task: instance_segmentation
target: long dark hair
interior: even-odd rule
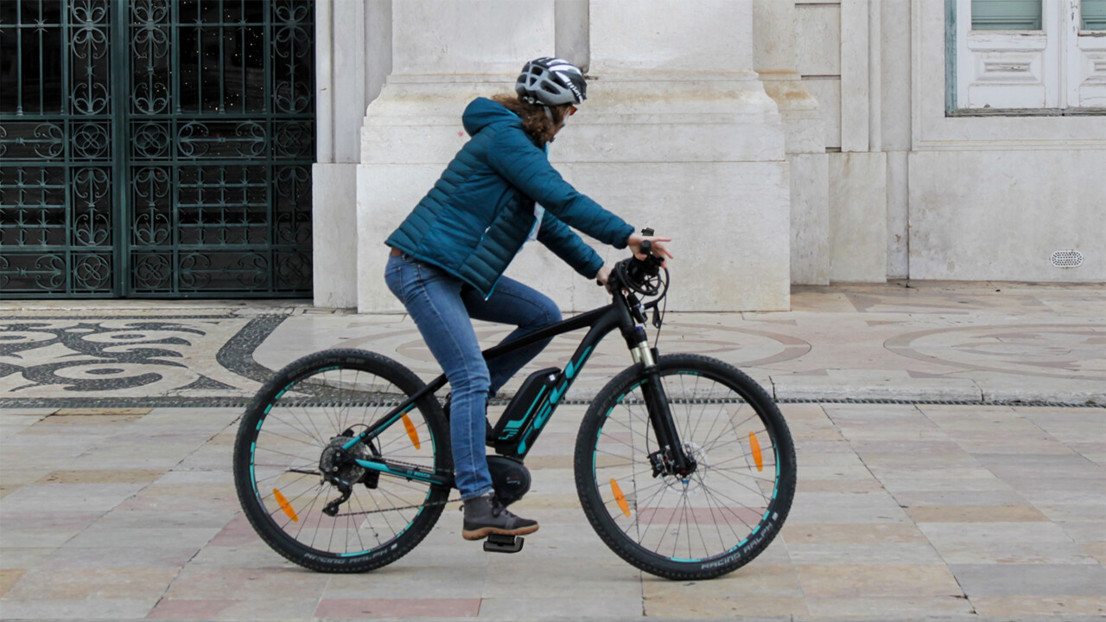
[[[493,100],[503,105],[522,119],[524,129],[537,144],[544,144],[552,141],[554,136],[564,119],[562,110],[557,107],[549,108],[552,118],[546,112],[546,108],[541,105],[528,103],[522,100],[515,94],[505,94],[492,97]]]

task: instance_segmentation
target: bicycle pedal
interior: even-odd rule
[[[524,538],[516,536],[497,534],[490,534],[486,539],[483,545],[484,552],[511,553],[516,553],[522,550],[524,543]]]

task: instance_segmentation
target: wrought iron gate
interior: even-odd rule
[[[273,297],[307,295],[311,285],[311,166],[314,159],[314,2],[307,0],[3,0],[0,4],[0,297]]]

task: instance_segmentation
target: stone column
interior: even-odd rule
[[[378,96],[368,107],[361,133],[361,163],[357,172],[357,306],[360,312],[386,312],[403,310],[384,284],[383,271],[387,256],[384,240],[428,191],[452,157],[467,140],[460,117],[470,99],[513,91],[514,80],[527,59],[551,54],[555,48],[554,0],[472,0],[468,1],[404,0],[392,2],[392,71]]]
[[[752,0],[700,0],[690,3],[644,0],[631,4],[598,0],[588,3],[590,97],[551,147],[551,158],[570,183],[638,227],[648,226],[674,238],[676,290],[669,308],[685,310],[787,309],[789,305],[789,182],[784,131],[777,108],[753,69]],[[466,140],[458,117],[471,97],[509,91],[524,60],[553,53],[558,42],[554,0],[486,0],[462,2],[393,1],[393,71],[379,96],[369,107],[362,131],[361,163],[357,172],[358,308],[362,311],[397,311],[400,307],[383,285],[384,239],[434,183],[447,161]],[[603,292],[537,245],[530,245],[507,272],[547,292],[566,310],[580,310],[603,303]],[[612,263],[627,254],[594,244]]]
[[[664,0],[639,0],[630,7],[620,2],[593,1],[590,5],[590,67],[589,100],[554,147],[561,168],[580,188],[636,226],[649,226],[674,239],[672,270],[675,285],[669,309],[705,311],[768,310],[789,309],[789,253],[790,188],[783,127],[777,107],[754,70],[753,0],[700,0],[678,4]]]
[[[828,157],[826,153],[823,124],[817,100],[808,93],[797,70],[796,45],[796,12],[794,0],[754,0],[754,64],[767,92],[777,104],[783,121],[787,158],[791,174],[790,273],[792,283],[811,284],[825,284],[829,282],[830,254]]]
[[[357,264],[350,259],[358,247],[355,232],[356,170],[360,155],[360,146],[356,136],[366,105],[366,27],[371,11],[379,5],[379,0],[369,3],[320,0],[316,3],[316,78],[317,160],[313,167],[313,276],[314,304],[321,307],[355,307]]]

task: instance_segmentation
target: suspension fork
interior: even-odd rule
[[[648,356],[641,361],[644,367],[646,381],[641,386],[646,402],[650,421],[657,439],[660,450],[658,458],[653,458],[654,476],[662,474],[672,474],[683,477],[694,471],[697,465],[693,458],[688,456],[680,439],[667,396],[654,360],[654,352],[647,350]]]
[[[645,320],[635,297],[631,294],[629,300],[623,298],[623,304],[618,304],[622,332],[634,361],[642,366],[646,380],[641,386],[645,398],[650,421],[658,442],[659,452],[650,456],[653,465],[654,477],[663,474],[672,474],[684,478],[696,469],[696,462],[685,451],[678,432],[656,363],[659,353],[654,349],[649,348],[644,328],[633,319]]]

